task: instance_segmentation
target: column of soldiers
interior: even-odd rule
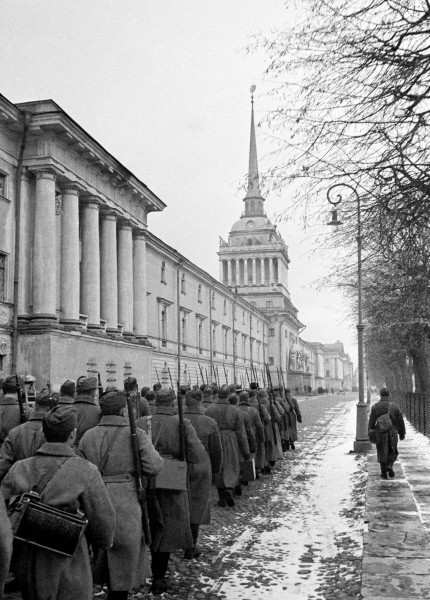
[[[18,397],[21,383],[15,376],[3,380],[0,395],[0,478],[2,497],[0,501],[1,537],[0,599],[7,576],[9,563],[16,580],[10,579],[5,587],[18,586],[23,599],[92,600],[93,585],[106,586],[108,600],[127,599],[130,590],[140,587],[148,577],[152,577],[151,592],[158,595],[168,590],[166,575],[171,551],[184,550],[184,559],[197,559],[201,553],[198,541],[200,525],[210,524],[211,488],[216,485],[219,507],[234,507],[244,485],[271,472],[286,450],[294,450],[300,413],[296,399],[283,387],[261,389],[253,382],[247,391],[234,386],[180,386],[177,394],[156,384],[152,389],[144,386],[139,394],[136,379],[128,378],[124,383],[124,392],[113,387],[102,391],[95,377],[82,376],[75,382],[66,380],[55,398],[48,387],[36,394],[33,408],[24,421]],[[87,527],[71,559],[57,555],[49,550],[15,540],[11,557],[11,529],[5,514],[5,500],[11,514],[14,499],[38,486],[43,478],[45,484],[39,498],[50,506],[71,511],[82,510],[88,519]],[[182,455],[187,465],[187,484],[184,490],[157,486],[157,479],[172,457],[178,460]],[[143,504],[137,476],[140,472],[144,478],[146,493]]]

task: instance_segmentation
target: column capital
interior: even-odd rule
[[[61,188],[61,192],[62,194],[75,195],[79,196],[81,192],[81,190],[77,184],[73,182],[69,182],[64,184]]]
[[[116,222],[119,218],[119,214],[114,210],[113,209],[103,208],[101,211],[101,216],[103,220]]]
[[[96,196],[87,195],[80,198],[85,207],[86,206],[91,208],[95,208],[99,209],[99,207],[103,205],[102,204],[101,200]]]
[[[133,228],[133,233],[132,231],[133,239],[146,239],[146,231],[145,229]]]
[[[121,217],[118,220],[118,224],[121,229],[127,229],[132,230],[132,225],[131,221],[125,218]]]
[[[37,180],[38,179],[50,179],[54,181],[56,180],[57,176],[57,172],[54,168],[50,167],[39,167],[41,168],[36,168],[31,170],[31,172],[35,174]]]

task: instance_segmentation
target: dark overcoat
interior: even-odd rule
[[[151,548],[158,552],[170,552],[177,549],[193,547],[193,540],[190,527],[190,515],[188,491],[183,491],[156,489],[148,493],[148,505],[151,518],[151,528],[153,541]],[[180,459],[180,448],[179,417],[175,413],[175,408],[170,406],[157,406],[153,415],[140,418],[137,422],[137,426],[148,432],[148,419],[151,418],[152,439],[156,448],[160,454]],[[186,459],[189,466],[201,464],[206,460],[206,451],[189,420],[184,419],[185,432]]]
[[[384,398],[372,406],[368,424],[369,437],[376,428],[376,422],[379,416],[388,413],[392,422],[394,427],[390,430],[384,433],[377,431],[375,439],[376,439],[377,457],[379,463],[387,463],[391,464],[398,458],[398,435],[403,438],[406,430],[403,416],[399,407],[396,403],[391,402]]]
[[[0,481],[2,480],[12,465],[18,461],[33,456],[42,444],[46,442],[42,429],[42,423],[46,412],[34,410],[30,415],[29,420],[25,423],[19,425],[10,431],[0,450]]]
[[[49,481],[41,495],[42,501],[54,507],[69,510],[81,509],[89,520],[85,536],[81,537],[74,555],[70,558],[65,558],[43,549],[21,544],[15,547],[12,565],[12,569],[22,589],[23,599],[28,600],[93,600],[93,584],[86,536],[90,539],[93,546],[101,548],[108,548],[112,545],[115,527],[115,513],[102,479],[96,467],[82,458],[75,455],[74,450],[65,444],[46,442],[40,447],[35,456],[15,463],[4,478],[1,487],[5,499],[9,500],[13,497],[29,491],[37,484],[46,472],[54,464],[67,459],[62,466]]]
[[[238,405],[240,409],[248,415],[254,435],[255,443],[255,448],[253,451],[255,458],[256,468],[261,469],[264,465],[264,459],[262,463],[261,459],[257,461],[257,457],[260,457],[264,455],[264,429],[257,409],[250,405],[248,401],[244,400],[241,400]]]
[[[266,462],[265,455],[266,426],[270,424],[271,418],[266,406],[262,405],[256,396],[249,396],[249,402],[250,406],[256,409],[260,418],[262,424],[263,430],[263,444],[257,443],[257,449],[255,457],[255,467],[260,470],[264,467]]]
[[[147,565],[146,549],[142,527],[142,513],[138,498],[136,484],[133,474],[135,470],[132,451],[130,427],[127,419],[123,416],[102,416],[99,424],[85,433],[80,442],[78,451],[81,456],[97,466],[103,478],[116,514],[116,528],[113,547],[98,554],[94,576],[97,583],[107,583],[106,575],[108,574],[111,590],[129,590],[144,583]],[[137,433],[142,471],[144,476],[154,476],[162,469],[163,460],[153,446],[145,432],[137,428]]]
[[[289,405],[289,409],[287,413],[288,421],[288,426],[287,435],[286,439],[293,442],[297,441],[298,437],[297,426],[297,422],[301,423],[302,419],[300,409],[296,398],[292,396],[287,394],[286,399]]]
[[[259,398],[260,405],[266,409],[270,417],[270,422],[265,425],[265,458],[266,464],[277,460],[282,457],[282,450],[279,452],[279,445],[281,440],[279,426],[282,418],[277,409],[274,402],[271,408],[269,398]],[[275,434],[276,436],[276,444],[275,441]]]
[[[6,395],[0,399],[0,445],[2,444],[9,433],[11,429],[18,426],[21,422],[20,415],[20,410],[18,400],[12,396]]]
[[[90,396],[85,396],[83,395],[78,397],[74,400],[73,407],[77,410],[78,422],[75,445],[78,446],[81,438],[86,431],[98,425],[101,416],[100,409],[95,400]]]
[[[189,469],[189,478],[190,522],[194,524],[210,524],[210,497],[212,480],[212,476],[218,473],[222,463],[222,447],[220,434],[216,423],[213,419],[206,415],[201,407],[197,406],[189,407],[184,408],[184,415],[191,423],[196,431],[197,435],[205,448],[206,452],[206,459],[204,463],[190,464]]]
[[[223,451],[223,460],[221,468],[215,479],[216,486],[222,488],[233,488],[238,485],[240,472],[240,456],[247,458],[250,456],[249,447],[243,421],[243,417],[239,408],[230,404],[227,398],[218,398],[217,403],[207,408],[205,414],[215,420],[220,431]]]

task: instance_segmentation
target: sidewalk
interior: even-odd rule
[[[430,440],[415,430],[407,421],[406,437],[403,442],[399,441],[399,459],[394,463],[395,478],[390,480],[381,479],[374,445],[368,457],[368,478],[366,492],[366,508],[365,517],[369,529],[364,535],[362,586],[361,592],[363,600],[390,600],[411,599],[430,600]]]

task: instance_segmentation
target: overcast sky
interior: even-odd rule
[[[295,15],[287,12],[280,0],[88,0],[2,0],[0,25],[1,47],[1,91],[12,103],[51,98],[168,205],[161,214],[149,214],[149,227],[152,232],[218,279],[218,236],[227,237],[232,224],[242,213],[244,192],[240,187],[248,166],[250,112],[249,86],[256,83],[255,103],[256,119],[261,120],[272,105],[268,92],[275,83],[262,77],[266,61],[263,54],[244,52],[253,34],[262,31],[268,33]],[[278,226],[290,251],[290,292],[301,321],[307,326],[301,335],[305,340],[332,343],[340,339],[356,363],[355,326],[345,320],[341,295],[331,290],[317,291],[312,284],[328,267],[329,257],[324,252],[312,253],[313,239],[302,231],[299,222],[289,221]],[[262,126],[256,130],[260,172],[274,160]],[[291,194],[286,187],[280,197],[266,194],[266,210],[269,218],[288,207]],[[329,209],[321,217],[321,224],[328,220]]]

